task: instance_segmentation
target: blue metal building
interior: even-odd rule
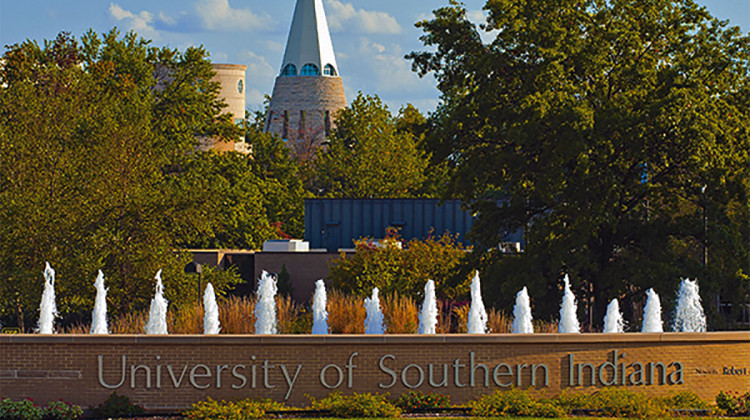
[[[475,218],[469,212],[461,209],[459,200],[446,201],[441,204],[439,200],[431,199],[306,199],[305,204],[305,240],[309,242],[312,249],[327,249],[330,253],[342,249],[350,249],[354,247],[353,241],[363,237],[384,238],[387,227],[396,227],[400,229],[401,236],[407,240],[414,238],[425,239],[433,229],[435,235],[441,235],[446,232],[459,235],[459,239],[462,243],[467,244],[466,236],[472,225]]]

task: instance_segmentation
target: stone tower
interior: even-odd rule
[[[244,121],[245,117],[246,102],[245,95],[246,72],[247,66],[234,64],[221,64],[215,63],[212,64],[215,75],[212,80],[220,84],[219,98],[227,104],[227,108],[223,109],[221,113],[226,113],[230,115],[235,124],[239,125]],[[199,138],[199,148],[204,151],[211,149],[221,152],[235,151],[246,154],[250,152],[249,147],[242,136],[237,142],[225,141],[210,137],[205,137]]]
[[[342,81],[339,74],[324,10],[322,0],[297,0],[280,74],[276,79],[266,121],[265,131],[278,134],[294,149],[299,153],[306,153],[323,143],[331,128],[335,113],[347,105]]]

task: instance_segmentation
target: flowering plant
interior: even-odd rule
[[[725,412],[728,416],[746,416],[750,415],[750,392],[745,392],[744,394],[734,391],[725,392],[721,391],[716,397],[717,407]]]

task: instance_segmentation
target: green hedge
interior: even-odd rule
[[[351,395],[343,395],[337,391],[320,400],[312,399],[312,409],[317,410],[328,410],[335,417],[353,418],[392,417],[397,417],[401,415],[401,410],[387,400],[385,395],[365,393],[361,394],[355,393]]]
[[[187,419],[202,420],[245,420],[262,418],[266,417],[266,411],[286,410],[286,405],[267,399],[247,399],[234,402],[218,401],[209,398],[205,401],[202,401],[192,405],[190,409],[186,410],[183,414]]]

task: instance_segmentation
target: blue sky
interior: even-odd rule
[[[213,62],[247,64],[247,107],[252,110],[260,108],[264,94],[270,94],[281,63],[295,0],[69,0],[0,0],[0,45],[10,45],[28,39],[41,40],[54,38],[60,31],[68,31],[78,37],[90,28],[103,33],[116,26],[124,31],[133,29],[142,36],[153,40],[154,45],[183,49],[192,45],[203,45],[210,51]],[[434,108],[439,96],[432,77],[421,79],[411,72],[411,64],[402,57],[407,53],[422,48],[414,22],[429,17],[432,10],[447,4],[447,0],[324,0],[341,75],[350,101],[360,91],[370,94],[378,94],[394,112],[404,103],[412,103],[426,113]],[[727,19],[746,33],[750,30],[750,0],[697,0],[717,18]],[[481,19],[482,0],[463,0],[474,19]]]

